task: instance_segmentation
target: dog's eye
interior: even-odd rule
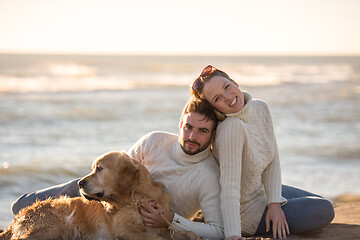
[[[104,168],[102,166],[98,165],[97,164],[96,170],[98,171],[100,171]]]

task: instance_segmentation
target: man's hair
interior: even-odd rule
[[[208,102],[198,98],[191,96],[184,108],[181,116],[180,123],[182,122],[185,115],[189,113],[194,112],[204,115],[204,120],[209,120],[214,122],[212,131],[214,131],[218,125],[219,121],[218,117],[214,109]]]

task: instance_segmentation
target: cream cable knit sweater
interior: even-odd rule
[[[177,135],[164,132],[153,132],[141,138],[128,152],[130,156],[142,162],[147,168],[155,180],[164,184],[171,196],[171,207],[175,214],[174,218],[172,223],[175,229],[180,230],[192,231],[201,237],[208,239],[224,239],[223,226],[220,208],[220,200],[219,171],[218,164],[211,153],[209,147],[204,151],[194,155],[185,154],[180,145]],[[194,222],[188,219],[192,218],[201,208],[207,223]]]
[[[221,206],[222,217],[223,215],[225,237],[236,235],[253,235],[256,231],[264,210],[268,203],[276,202],[285,203],[286,199],[281,196],[281,173],[277,146],[274,134],[272,121],[269,109],[265,102],[258,100],[252,100],[250,94],[244,92],[245,106],[240,112],[232,114],[227,114],[227,118],[218,126],[216,136],[214,153],[220,164]]]

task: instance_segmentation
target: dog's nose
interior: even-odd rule
[[[80,180],[79,182],[78,180],[78,184],[81,188],[82,187],[85,185],[86,181],[84,180]]]

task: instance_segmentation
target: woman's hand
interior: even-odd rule
[[[231,236],[227,238],[225,239],[227,240],[246,240],[246,238],[245,237],[241,237],[237,236],[233,235],[235,236]]]
[[[158,203],[154,201],[150,201],[146,204],[142,205],[139,209],[140,212],[142,216],[144,225],[150,227],[168,227],[169,225],[172,221],[174,217],[174,213],[167,209],[159,203]]]
[[[275,238],[278,236],[280,239],[285,238],[286,240],[286,234],[290,234],[289,228],[286,219],[284,212],[282,211],[280,203],[270,203],[268,209],[266,216],[266,231],[267,233],[270,229],[270,224],[272,221],[272,225],[273,237]]]

